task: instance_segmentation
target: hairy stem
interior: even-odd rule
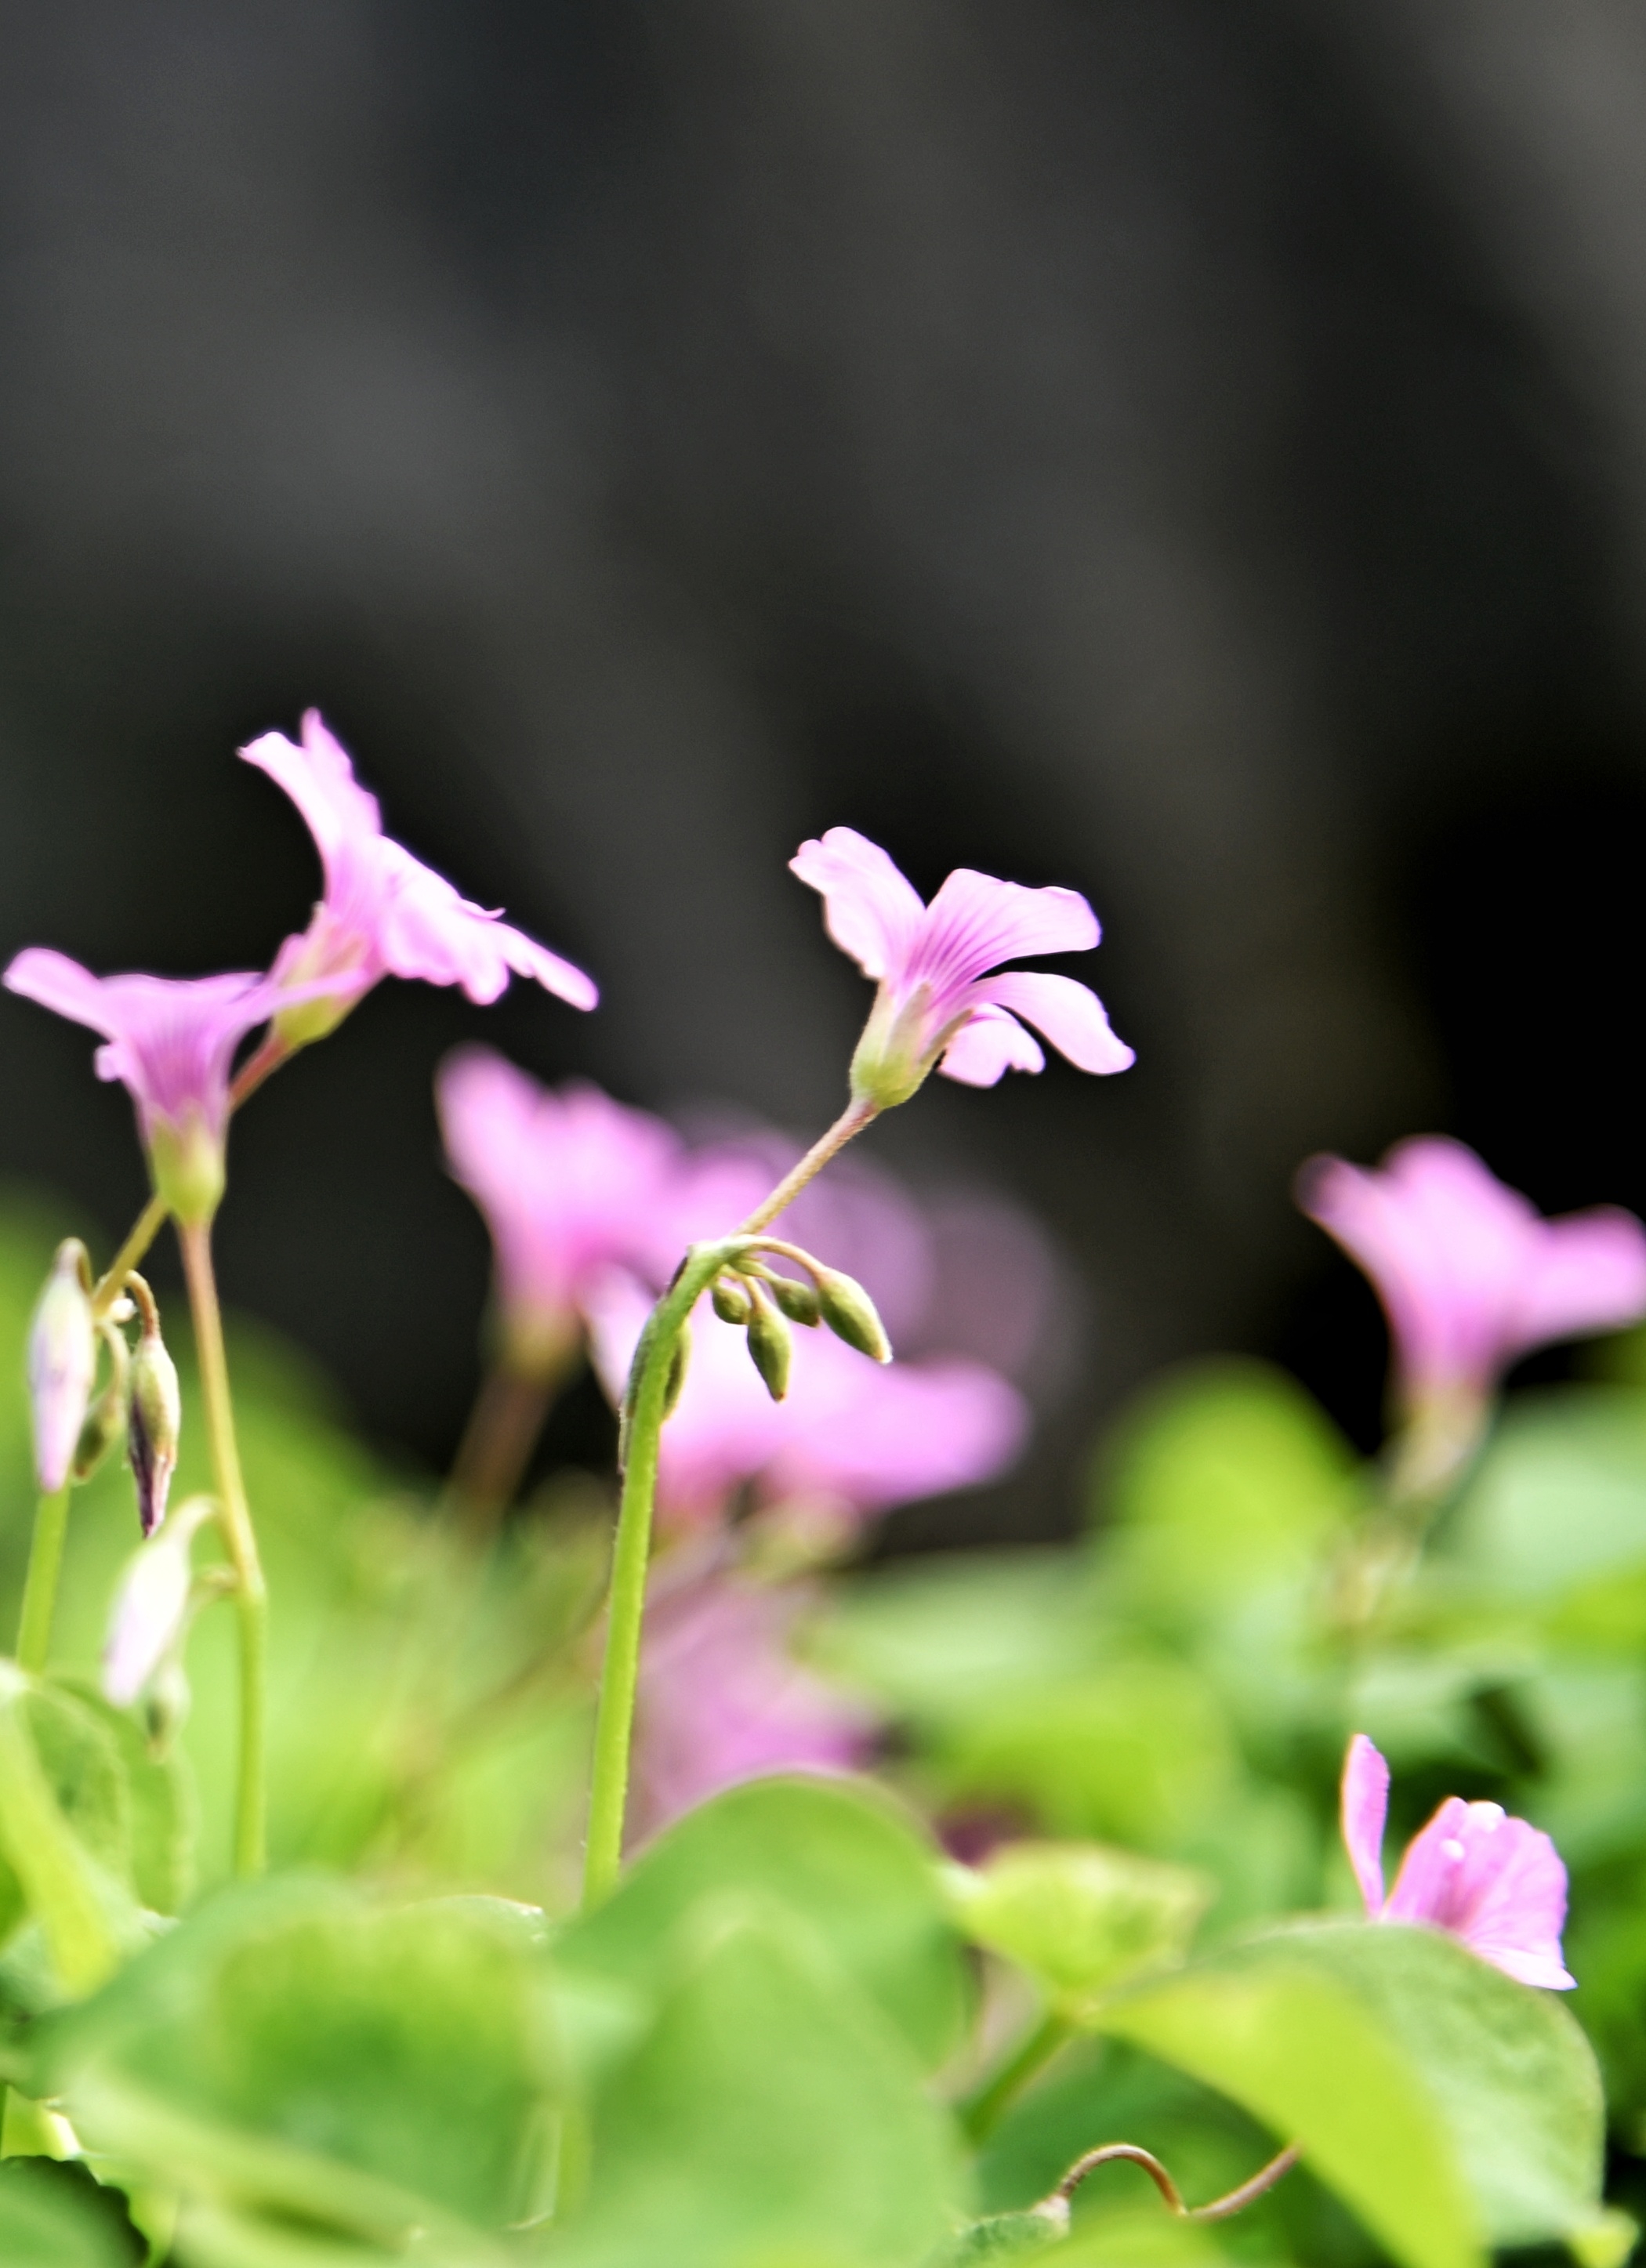
[[[151,1195],[109,1267],[99,1281],[92,1294],[93,1314],[100,1318],[105,1315],[124,1290],[128,1275],[141,1262],[166,1221],[168,1209],[163,1198]]]
[[[46,1667],[69,1518],[70,1488],[66,1482],[63,1487],[41,1498],[36,1512],[18,1632],[16,1656],[19,1668],[36,1675]]]
[[[879,1105],[864,1098],[854,1101],[741,1226],[742,1234],[756,1234],[785,1210],[825,1165],[878,1115]]]
[[[724,1264],[727,1243],[692,1247],[674,1282],[653,1311],[643,1334],[627,1395],[626,1452],[609,1598],[607,1637],[596,1722],[583,1898],[586,1911],[602,1901],[614,1886],[620,1868],[645,1601],[662,1425],[674,1350],[698,1298]]]
[[[1020,2091],[1048,2064],[1071,2037],[1073,2029],[1066,2018],[1050,2010],[1023,2037],[993,2073],[990,2074],[961,2108],[961,2120],[966,2136],[976,2146],[989,2136]]]
[[[178,1223],[178,1232],[191,1307],[210,1447],[220,1508],[222,1529],[235,1577],[234,1600],[240,1625],[240,1753],[234,1841],[235,1870],[242,1877],[259,1874],[265,1864],[265,1706],[267,1594],[240,1468],[208,1223]]]

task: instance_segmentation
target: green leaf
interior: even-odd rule
[[[35,1688],[9,1662],[0,1661],[0,1913],[13,1926],[27,1912],[40,1920],[57,1977],[69,1992],[89,1991],[111,1972],[118,1959],[122,1921],[117,1882],[88,1848],[88,1840],[107,1856],[121,1857],[121,1775],[114,1752],[92,1721],[63,1698]]]
[[[1352,1500],[1353,1453],[1318,1407],[1285,1373],[1258,1363],[1219,1361],[1184,1371],[1144,1396],[1105,1454],[1099,1469],[1100,1493],[1115,1527],[1101,1548],[1104,1563],[1120,1575],[1130,1595],[1173,1621],[1222,1619],[1234,1602],[1276,1580],[1305,1571],[1341,1522]]]
[[[1199,1920],[1215,1894],[1215,1884],[1201,1874],[1095,1844],[1022,1843],[999,1849],[979,1870],[953,1869],[948,1878],[952,1906],[962,1926],[974,1941],[1009,1956],[1030,1973],[1061,2009],[1075,2014],[1096,1996],[1140,1970],[1180,1962]]]
[[[569,1970],[593,1970],[643,1992],[655,1992],[668,1979],[677,1955],[674,1934],[702,1898],[727,1889],[771,1899],[801,1919],[832,1960],[860,1985],[928,2066],[941,2061],[958,2036],[971,1999],[960,1947],[945,1907],[936,1855],[889,1800],[864,1784],[808,1778],[757,1780],[729,1790],[682,1818],[637,1860],[613,1897],[595,1913],[573,1924],[558,1942],[556,1959]]]
[[[1420,2072],[1365,2004],[1338,1979],[1281,1955],[1212,1962],[1111,2004],[1101,2013],[1102,2025],[1224,2091],[1269,2127],[1278,2140],[1301,2143],[1306,2163],[1340,2194],[1405,2268],[1475,2268],[1482,2258],[1476,2217],[1459,2168]]]
[[[1554,1997],[1517,1984],[1436,1932],[1325,1923],[1287,1932],[1230,1951],[1156,1987],[1142,1987],[1101,2011],[1100,2023],[1224,2091],[1282,2138],[1301,2142],[1306,2161],[1410,2268],[1437,2268],[1478,2257],[1478,2240],[1519,2244],[1593,2232],[1599,2211],[1603,2104],[1594,2058],[1578,2027]]]
[[[132,1711],[116,1708],[87,1683],[66,1678],[56,1683],[107,1736],[122,1770],[129,1808],[129,1868],[132,1885],[139,1902],[154,1912],[176,1916],[188,1901],[195,1886],[196,1799],[191,1772],[181,1751],[157,1756],[141,1721]]]
[[[40,2080],[63,2097],[78,2130],[98,2147],[144,2167],[157,2181],[238,2207],[276,2209],[384,2242],[417,2223],[436,2230],[499,2228],[523,2211],[532,2148],[553,2088],[542,1961],[518,1925],[466,1901],[385,1911],[326,1882],[288,1879],[245,1887],[213,1900],[130,1965],[96,2000],[41,2023]]]
[[[144,2255],[116,2194],[100,2192],[83,2168],[60,2166],[54,2161],[24,2157],[0,2161],[0,2259],[11,2268],[135,2268]]]
[[[945,2258],[945,2268],[975,2268],[975,2264],[1019,2259],[1044,2250],[1049,2245],[1061,2245],[1067,2235],[1067,2214],[1033,2210],[991,2215],[970,2224],[961,2231]]]
[[[815,1939],[778,1907],[720,1899],[703,1910],[682,1970],[646,2040],[600,2088],[594,2106],[591,2182],[584,2203],[556,2242],[557,2268],[631,2268],[636,2262],[668,2262],[670,2268],[727,2268],[727,2263],[838,2263],[848,2268],[920,2268],[945,2232],[955,2176],[947,2122],[925,2095],[915,2058],[850,1978],[819,1957]]]

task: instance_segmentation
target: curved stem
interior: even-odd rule
[[[20,1668],[37,1675],[46,1666],[69,1516],[70,1489],[66,1482],[63,1488],[40,1498],[34,1522],[17,1638],[16,1659]]]
[[[265,1864],[265,1705],[267,1596],[240,1468],[208,1223],[177,1223],[190,1301],[210,1445],[220,1507],[221,1526],[235,1576],[234,1595],[240,1625],[240,1757],[234,1844],[235,1871],[241,1876],[258,1874]]]
[[[727,1241],[691,1248],[673,1284],[654,1307],[643,1332],[628,1390],[626,1454],[609,1596],[608,1627],[596,1723],[583,1896],[585,1911],[598,1904],[615,1885],[620,1867],[646,1580],[661,1433],[668,1381],[675,1344],[698,1296],[725,1263]]]
[[[107,1270],[99,1280],[92,1295],[93,1313],[100,1317],[106,1314],[125,1287],[126,1278],[145,1255],[166,1219],[168,1209],[163,1198],[157,1195],[151,1197]]]
[[[1003,2114],[1022,2090],[1066,2044],[1074,2029],[1065,2017],[1051,2010],[1024,2036],[1017,2046],[963,2104],[960,2114],[964,2132],[973,2144],[980,2144],[992,2133]]]
[[[756,1234],[786,1208],[825,1165],[878,1115],[879,1106],[870,1100],[855,1100],[780,1182],[764,1202],[741,1224],[741,1234]]]
[[[1189,2221],[1207,2222],[1229,2218],[1275,2186],[1298,2161],[1299,2146],[1288,2146],[1245,2183],[1205,2205],[1188,2208],[1168,2169],[1153,2154],[1137,2145],[1113,2142],[1084,2154],[1067,2172],[1053,2195],[1067,2203],[1083,2180],[1100,2166],[1111,2162],[1128,2162],[1139,2166],[1153,2182],[1172,2215]]]

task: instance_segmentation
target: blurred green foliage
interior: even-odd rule
[[[0,2068],[20,2091],[12,2147],[48,2099],[69,2118],[87,2164],[0,2163],[0,2262],[92,2268],[149,2257],[189,2268],[920,2268],[1052,2250],[1070,2268],[1186,2268],[1232,2259],[1307,2268],[1471,2268],[1487,2250],[1566,2241],[1586,2268],[1614,2268],[1632,2233],[1599,2207],[1605,2110],[1623,2203],[1646,2116],[1646,1388],[1628,1375],[1514,1402],[1415,1577],[1370,1630],[1345,1634],[1333,1582],[1373,1496],[1372,1479],[1295,1383],[1256,1364],[1207,1365],[1158,1386],[1102,1448],[1087,1534],[1071,1547],[874,1567],[840,1582],[811,1646],[816,1666],[881,1706],[891,1734],[882,1783],[772,1779],[736,1787],[683,1818],[640,1854],[603,1909],[571,1920],[609,1502],[589,1483],[550,1491],[489,1550],[458,1534],[422,1484],[365,1447],[299,1359],[243,1323],[230,1334],[244,1458],[271,1586],[271,1876],[227,1887],[234,1672],[229,1615],[206,1608],[188,1647],[192,1707],[178,1738],[98,1697],[96,1668],[112,1586],[138,1538],[129,1477],[114,1462],[76,1495],[51,1675],[0,1691]],[[1492,1797],[1553,1831],[1573,1869],[1572,2003],[1517,1985],[1439,1935],[1366,1926],[1336,1833],[1336,1781],[1349,1731],[1369,1732],[1395,1766],[1390,1860],[1443,1793]],[[1030,2211],[1092,2145],[1123,2139],[1156,2151],[1195,2203],[1236,2186],[1294,2138],[1306,2163],[1239,2219],[1202,2225],[1170,2218],[1135,2168],[1105,2166],[1079,2191],[1067,2237]],[[17,1364],[0,1382],[0,1616],[13,1615],[33,1500]],[[0,1216],[0,1336],[17,1349],[63,1220],[18,1202]],[[168,1313],[186,1390],[181,1494],[205,1482],[185,1332]],[[1038,2048],[966,2146],[962,2119],[1022,2040]],[[962,1868],[938,1839],[998,1845]]]

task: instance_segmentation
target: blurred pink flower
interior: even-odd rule
[[[1368,1171],[1331,1156],[1308,1160],[1297,1177],[1297,1203],[1365,1270],[1382,1300],[1391,1329],[1404,1399],[1410,1409],[1436,1395],[1485,1396],[1502,1369],[1528,1351],[1551,1341],[1624,1326],[1646,1315],[1646,1230],[1632,1214],[1606,1207],[1545,1221],[1526,1199],[1498,1181],[1472,1151],[1449,1138],[1415,1136],[1394,1146],[1378,1171]]]
[[[1342,1833],[1370,1920],[1429,1926],[1458,1938],[1479,1955],[1525,1984],[1567,1990],[1576,1983],[1564,1966],[1560,1940],[1567,1907],[1567,1872],[1549,1837],[1493,1803],[1447,1798],[1407,1847],[1392,1890],[1385,1900],[1381,1858],[1389,1781],[1388,1764],[1369,1738],[1358,1733],[1349,1742],[1341,1783]]]
[[[142,1135],[159,1189],[181,1219],[208,1218],[222,1195],[224,1138],[229,1109],[229,1071],[236,1047],[247,1032],[269,1020],[284,994],[273,979],[246,972],[178,982],[138,973],[99,978],[63,954],[35,946],[18,954],[4,975],[6,988],[102,1034],[107,1042],[94,1057],[98,1077],[125,1083],[136,1104]],[[310,1000],[330,990],[330,979],[317,978],[306,983],[299,997]]]
[[[703,1526],[722,1518],[738,1490],[750,1485],[762,1505],[804,1502],[860,1516],[994,1477],[1010,1465],[1028,1433],[1028,1408],[1013,1386],[981,1365],[960,1360],[876,1365],[823,1330],[795,1329],[792,1380],[786,1401],[772,1403],[749,1358],[742,1332],[718,1321],[705,1303],[693,1314],[691,1357],[682,1399],[661,1435],[659,1514],[676,1525]],[[594,1298],[592,1317],[595,1364],[614,1403],[620,1397],[650,1300],[632,1278],[608,1278]]]
[[[436,1082],[439,1116],[451,1173],[480,1207],[492,1235],[498,1300],[511,1348],[530,1366],[533,1353],[552,1354],[566,1344],[599,1279],[614,1266],[645,1267],[653,1256],[659,1219],[666,1211],[679,1143],[672,1130],[646,1114],[620,1106],[591,1084],[572,1082],[550,1091],[488,1049],[474,1045],[447,1057]]]
[[[326,887],[306,932],[285,939],[270,974],[282,985],[297,985],[319,974],[341,980],[325,1003],[281,1016],[279,1028],[291,1046],[321,1037],[385,975],[459,987],[478,1005],[492,1002],[506,990],[512,972],[531,978],[575,1007],[595,1006],[597,989],[584,973],[483,909],[461,898],[452,884],[382,832],[380,805],[355,779],[351,760],[314,710],[304,714],[300,747],[278,732],[268,733],[239,751],[285,790],[308,824],[321,854]]]
[[[1101,1003],[1088,988],[1063,976],[1017,971],[990,975],[1010,958],[1090,949],[1099,942],[1099,925],[1085,898],[1059,887],[1029,888],[963,868],[949,874],[928,909],[885,851],[849,828],[837,827],[802,844],[790,868],[823,897],[829,935],[878,985],[876,998],[853,1062],[853,1093],[885,1108],[908,1099],[935,1064],[950,1079],[979,1087],[994,1085],[1009,1067],[1036,1072],[1044,1067],[1042,1049],[1017,1019],[1025,1018],[1079,1068],[1095,1073],[1115,1073],[1130,1066],[1135,1053],[1114,1036]]]
[[[773,1588],[714,1575],[658,1598],[649,1609],[639,1675],[635,1759],[636,1831],[649,1834],[720,1789],[756,1777],[781,1772],[846,1772],[867,1762],[875,1732],[875,1719],[867,1708],[835,1690],[792,1656],[793,1630],[810,1602],[802,1587]]]

